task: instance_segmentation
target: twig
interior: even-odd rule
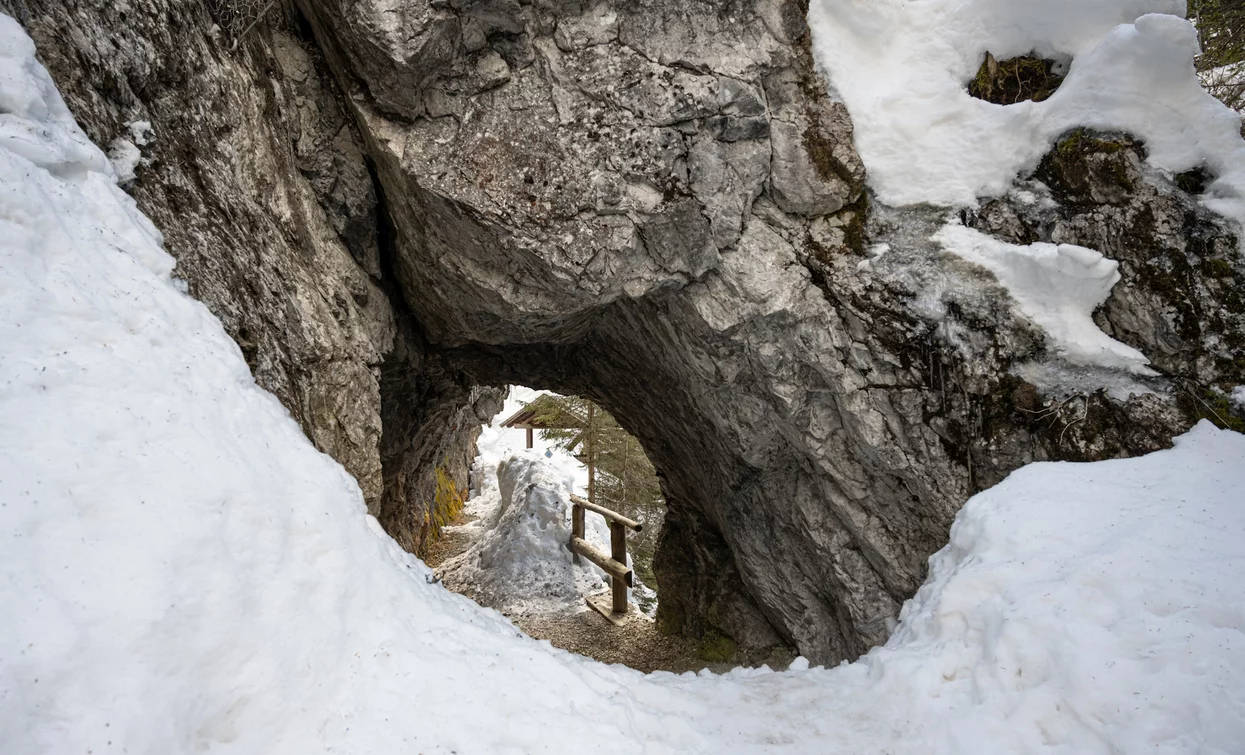
[[[263,19],[276,2],[276,0],[269,0],[268,4],[261,10],[257,16],[234,40],[230,48],[230,52],[235,52],[240,41],[251,29]]]

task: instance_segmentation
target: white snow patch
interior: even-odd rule
[[[849,666],[675,677],[592,663],[521,636],[500,616],[430,583],[431,572],[382,533],[345,470],[312,446],[277,400],[256,386],[237,347],[206,308],[176,290],[158,234],[114,182],[111,166],[75,126],[18,24],[0,15],[0,417],[0,752],[300,753],[305,752],[572,752],[589,742],[600,753],[832,752],[943,755],[975,753],[1238,753],[1245,729],[1245,437],[1202,423],[1170,449],[1139,458],[1091,464],[1032,464],[967,504],[889,643]]]
[[[1240,117],[1202,89],[1192,63],[1199,46],[1194,28],[1182,18],[1186,5],[1179,0],[923,0],[813,0],[809,10],[815,53],[853,117],[856,145],[868,169],[869,183],[882,201],[895,206],[922,202],[953,206],[974,205],[979,197],[1003,195],[1021,172],[1033,169],[1058,136],[1077,126],[1130,132],[1145,140],[1151,164],[1178,173],[1204,163],[1217,178],[1208,188],[1207,206],[1236,219],[1245,219],[1245,145],[1240,136]],[[1057,92],[1046,101],[1000,106],[970,97],[965,85],[974,76],[987,50],[1000,59],[1033,52],[1070,63],[1069,74]]]
[[[154,131],[150,122],[145,120],[137,120],[126,124],[127,128],[130,132],[132,141],[139,147],[145,146],[155,140]]]
[[[118,182],[124,184],[134,180],[136,176],[135,170],[140,163],[142,158],[141,152],[133,142],[123,138],[119,138],[113,141],[108,155],[115,171]]]
[[[1245,385],[1241,386],[1238,386],[1234,388],[1231,394],[1231,400],[1245,410]]]
[[[1120,279],[1117,263],[1090,249],[1066,244],[1036,243],[1024,246],[1007,243],[955,222],[943,227],[933,238],[954,254],[989,269],[1009,291],[1024,315],[1048,334],[1052,353],[1070,364],[1116,368],[1143,375],[1153,375],[1148,359],[1137,350],[1106,335],[1092,320],[1093,311],[1106,301],[1114,284]]]

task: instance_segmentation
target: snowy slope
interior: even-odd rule
[[[1086,465],[1034,464],[969,503],[889,644],[841,668],[675,677],[595,664],[520,636],[503,618],[431,583],[427,567],[399,549],[367,514],[358,487],[339,465],[314,449],[276,400],[255,386],[238,349],[206,309],[180,292],[157,233],[118,187],[106,157],[79,132],[16,23],[0,15],[0,441],[0,753],[434,753],[618,752],[1069,753],[1236,753],[1245,737],[1245,437],[1201,425],[1168,450],[1144,458]]]

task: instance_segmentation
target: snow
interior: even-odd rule
[[[1198,46],[1195,29],[1181,17],[1185,9],[1181,0],[1041,0],[1029,3],[1000,0],[813,0],[809,12],[816,56],[853,117],[857,147],[868,170],[870,186],[885,204],[974,205],[979,197],[1003,195],[1021,172],[1031,170],[1060,135],[1078,126],[1130,132],[1145,140],[1152,166],[1179,173],[1203,163],[1219,178],[1209,187],[1208,205],[1236,219],[1245,218],[1245,145],[1240,138],[1240,116],[1204,91],[1192,65]],[[970,97],[966,88],[988,50],[1000,60],[1033,52],[1068,63],[1068,77],[1049,100],[1000,106]]]
[[[570,491],[580,467],[533,451],[510,452],[498,465],[482,456],[475,467],[484,481],[483,489],[471,500],[469,513],[480,518],[454,530],[464,531],[474,541],[467,550],[443,564],[439,571],[448,586],[512,617],[557,614],[586,610],[585,597],[607,591],[606,573],[585,560],[575,566],[567,546],[571,538],[571,512]],[[609,531],[602,517],[589,513],[585,518],[585,539],[603,551],[609,553]],[[482,466],[492,466],[490,475]]]
[[[491,422],[483,427],[477,443],[479,455],[475,468],[490,476],[492,484],[496,485],[496,468],[498,463],[510,453],[526,449],[526,431],[522,429],[501,427],[501,423],[510,417],[521,408],[542,395],[552,395],[550,391],[537,390],[523,386],[511,385],[502,410]],[[587,484],[587,469],[575,457],[558,448],[551,442],[543,439],[537,430],[533,435],[533,450],[549,456],[555,464],[564,469],[573,479],[571,492],[586,496]],[[481,489],[479,485],[473,483],[473,490]]]
[[[1021,246],[1004,242],[954,222],[943,227],[933,238],[953,253],[990,270],[1011,293],[1023,314],[1047,333],[1054,355],[1073,365],[1094,365],[1118,368],[1142,375],[1155,375],[1148,366],[1149,360],[1137,350],[1109,337],[1092,320],[1093,311],[1107,300],[1113,285],[1119,281],[1118,264],[1095,251],[1075,245],[1042,243]]]
[[[1240,116],[1204,91],[1192,64],[1199,45],[1194,27],[1182,18],[1186,5],[1179,0],[922,0],[813,0],[809,12],[815,55],[853,118],[855,142],[868,171],[868,183],[881,202],[895,206],[922,203],[951,207],[975,206],[980,198],[1004,195],[1021,174],[1029,173],[1060,136],[1077,127],[1130,132],[1145,141],[1148,165],[1170,174],[1205,165],[1215,177],[1201,201],[1237,222],[1245,221],[1245,144],[1240,135]],[[988,268],[1011,292],[1023,314],[1049,334],[1058,363],[1029,366],[1034,376],[1068,373],[1068,365],[1092,366],[1150,375],[1143,355],[1099,332],[1084,305],[1104,301],[1116,279],[1111,263],[1090,250],[1042,244],[1022,247],[994,242],[951,221],[935,238],[958,255]],[[1000,60],[1033,52],[1057,61],[1068,76],[1046,101],[998,105],[971,97],[966,90],[988,50]],[[1096,379],[1118,395],[1145,388],[1128,379],[1099,371]],[[1065,381],[1037,384],[1051,391]]]
[[[179,290],[158,233],[119,187],[107,158],[77,129],[17,23],[0,15],[0,417],[0,752],[441,753],[616,752],[832,752],[940,755],[983,753],[1237,753],[1245,732],[1245,437],[1202,423],[1168,449],[1141,458],[1085,464],[1033,464],[968,502],[889,643],[849,666],[677,676],[596,664],[522,636],[502,617],[432,583],[431,571],[381,532],[350,475],[311,445],[278,401],[255,385],[238,349],[209,311]]]
[[[118,182],[123,184],[132,181],[136,178],[136,169],[142,160],[142,153],[132,141],[122,138],[114,140],[109,151],[109,158],[114,168]]]
[[[474,521],[446,529],[471,538],[470,548],[443,564],[438,571],[448,586],[512,617],[533,616],[588,610],[583,598],[603,592],[607,586],[605,572],[586,561],[574,566],[567,544],[570,540],[571,492],[586,496],[588,470],[576,458],[534,433],[532,450],[526,449],[526,430],[501,427],[501,423],[525,405],[549,392],[511,385],[502,411],[483,427],[477,443],[479,453],[473,465],[471,495],[464,510]],[[609,552],[609,530],[603,518],[590,512],[585,517],[585,538],[603,551]],[[656,607],[655,594],[636,577],[636,587],[630,592],[633,603],[641,595],[649,616]]]
[[[133,143],[139,147],[145,146],[155,140],[154,131],[150,122],[145,120],[136,120],[126,124],[127,129],[130,133]]]

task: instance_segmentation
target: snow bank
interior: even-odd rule
[[[108,161],[76,128],[17,24],[0,15],[0,418],[0,753],[44,753],[571,752],[590,742],[598,752],[1069,753],[1237,753],[1245,735],[1245,438],[1202,424],[1167,451],[1119,462],[1032,465],[970,502],[888,645],[843,668],[675,677],[595,664],[521,636],[501,616],[432,584],[429,569],[394,544],[368,515],[356,484],[334,461],[316,451],[276,400],[254,385],[239,350],[205,308],[178,291],[157,233],[116,186]]]
[[[816,55],[854,118],[856,143],[869,172],[869,184],[885,204],[900,205],[925,202],[950,206],[974,205],[978,197],[1004,194],[1020,172],[1031,170],[1060,134],[1078,126],[1127,131],[1145,140],[1152,165],[1170,172],[1181,172],[1204,162],[1218,178],[1209,188],[1208,205],[1236,219],[1245,219],[1245,145],[1240,136],[1240,116],[1204,91],[1192,66],[1198,45],[1194,28],[1182,18],[1186,5],[1180,0],[1040,0],[1032,3],[1001,0],[812,0],[809,13]],[[1066,80],[1047,101],[1000,106],[970,97],[966,88],[988,50],[1001,59],[1033,52],[1070,63]]]
[[[974,497],[957,516],[949,545],[932,558],[929,578],[914,599],[905,604],[897,630],[884,648],[876,648],[858,662],[824,673],[814,670],[771,675],[716,688],[722,708],[732,710],[740,732],[758,731],[765,721],[800,729],[783,743],[816,752],[973,754],[1020,753],[1239,753],[1245,734],[1245,553],[1244,437],[1203,423],[1177,441],[1175,449],[1140,458],[1087,464],[1040,463],[1019,470],[993,489]],[[781,713],[766,706],[781,700]]]

